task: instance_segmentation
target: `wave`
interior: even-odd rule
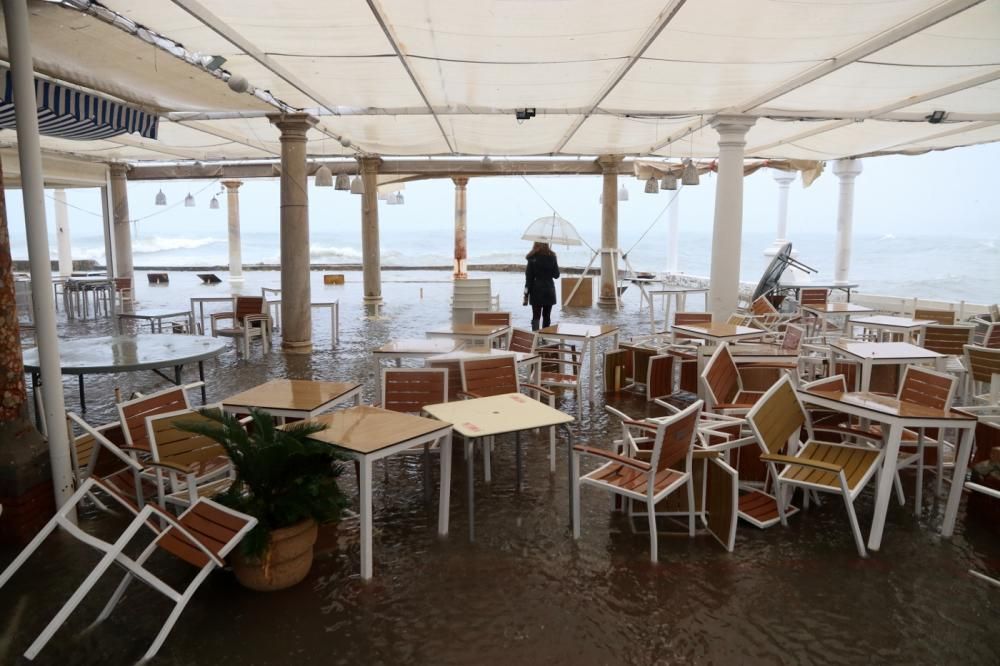
[[[882,241],[889,240],[895,240],[896,238],[895,234],[888,233],[881,236],[880,236],[878,240]]]
[[[211,238],[175,238],[154,236],[146,238],[133,239],[132,246],[133,254],[152,254],[180,250],[193,250],[219,243],[225,243],[225,239]]]

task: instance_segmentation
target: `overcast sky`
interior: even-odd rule
[[[856,180],[855,234],[1000,236],[1000,143],[916,156],[893,156],[864,159],[864,171]],[[514,225],[520,231],[532,220],[550,211],[539,195],[548,200],[562,216],[573,222],[588,241],[596,245],[600,234],[600,177],[531,177],[538,195],[520,177],[472,179],[468,193],[469,225]],[[210,181],[135,183],[129,185],[130,212],[140,235],[189,237],[224,236],[226,225],[225,194],[219,194],[220,210],[209,210],[209,200],[221,187]],[[383,236],[396,228],[452,229],[453,222],[453,184],[448,180],[433,180],[407,184],[405,206],[379,206]],[[793,241],[797,233],[834,234],[839,183],[829,162],[824,174],[806,190],[797,179],[791,187],[789,236]],[[312,231],[343,231],[345,244],[359,237],[360,196],[310,185],[310,222]],[[623,177],[631,199],[619,207],[622,247],[630,245],[663,212],[672,193],[644,194],[642,181]],[[279,216],[278,180],[249,181],[240,189],[243,231],[277,231]],[[775,228],[778,189],[770,171],[765,169],[745,179],[744,230],[769,231]],[[700,186],[684,189],[681,201],[682,232],[710,232],[713,219],[715,176],[707,176]],[[100,234],[100,202],[97,190],[69,191],[69,202],[83,210],[70,209],[70,226],[74,235]],[[10,190],[7,199],[15,256],[23,256],[24,230],[20,191]],[[197,197],[197,207],[156,208],[153,197],[161,187],[171,205],[180,202],[189,191]],[[49,198],[49,228],[54,224],[52,202]],[[666,224],[665,213],[657,225]]]

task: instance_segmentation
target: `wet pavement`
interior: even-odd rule
[[[476,542],[467,541],[464,463],[454,460],[450,536],[436,536],[437,499],[426,500],[418,457],[391,458],[388,483],[376,469],[374,501],[374,580],[361,582],[355,522],[324,529],[312,573],[292,590],[262,595],[242,589],[228,573],[216,573],[201,587],[153,664],[524,664],[819,663],[1000,664],[1000,591],[970,576],[966,570],[1000,571],[1000,538],[960,514],[954,538],[945,541],[937,533],[944,507],[927,482],[923,515],[891,502],[882,550],[865,560],[857,557],[842,503],[836,495],[766,532],[740,523],[734,553],[727,553],[706,531],[689,540],[684,525],[660,538],[660,564],[650,564],[644,524],[610,512],[606,495],[586,487],[582,494],[582,537],[574,543],[569,530],[564,446],[559,447],[556,474],[548,474],[547,440],[527,436],[523,488],[515,491],[513,442],[500,440],[493,456],[493,483],[483,483],[480,460],[476,468]],[[379,319],[362,317],[360,274],[348,272],[346,286],[323,286],[320,272],[313,274],[313,301],[341,299],[341,343],[331,350],[328,318],[318,312],[316,350],[310,355],[262,354],[256,344],[248,361],[229,350],[206,364],[210,402],[276,377],[365,381],[365,402],[374,399],[374,376],[368,350],[393,338],[416,337],[449,319],[450,281],[446,272],[385,272],[385,307]],[[126,664],[140,657],[170,611],[169,601],[146,588],[136,585],[108,621],[82,636],[119,580],[113,572],[104,578],[35,661],[41,664]],[[97,560],[96,553],[63,535],[54,535],[0,594],[0,664],[14,663]],[[99,425],[113,418],[113,390],[150,392],[168,384],[145,371],[134,375],[97,375],[87,378],[88,421]],[[139,307],[183,306],[191,296],[227,294],[230,286],[201,287],[193,273],[172,272],[170,287],[138,286]],[[646,332],[649,326],[633,292],[620,313],[591,310],[553,313],[558,320],[620,324],[625,335]],[[618,428],[605,417],[601,394],[573,428],[579,440],[602,447]],[[528,309],[520,306],[520,276],[491,274],[503,308],[513,310],[516,325],[527,327]],[[124,524],[120,518],[92,512],[81,520],[87,530],[111,538]],[[107,335],[109,323],[62,322],[62,336]],[[278,286],[276,272],[248,272],[243,293],[259,293],[259,286]],[[171,582],[186,581],[191,570],[163,556],[158,571]],[[642,399],[624,396],[613,403],[630,414],[659,413]],[[857,501],[859,520],[867,534],[873,503],[870,489]],[[67,409],[78,410],[75,378],[66,377]],[[574,414],[573,394],[565,395],[559,407]],[[355,493],[353,474],[346,474],[345,491]],[[0,567],[16,554],[0,548]],[[912,493],[912,475],[903,484]]]

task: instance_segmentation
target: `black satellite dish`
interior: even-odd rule
[[[814,273],[818,271],[799,262],[791,256],[792,244],[788,242],[781,246],[766,269],[753,293],[752,302],[762,296],[767,296],[777,291],[780,284],[780,278],[784,272],[790,265],[810,273]]]

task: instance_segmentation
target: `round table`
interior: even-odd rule
[[[181,385],[181,372],[184,365],[198,362],[200,381],[204,382],[204,361],[217,356],[227,348],[226,341],[206,336],[159,334],[142,334],[133,336],[107,336],[66,340],[60,340],[59,356],[62,374],[74,374],[79,376],[79,392],[82,412],[86,410],[83,377],[87,374],[103,374],[150,370],[177,385]],[[25,370],[31,373],[33,390],[37,390],[40,372],[38,349],[26,349],[23,356]],[[164,374],[159,370],[172,367],[175,373],[172,378]],[[207,399],[203,382],[201,389],[203,402]]]

